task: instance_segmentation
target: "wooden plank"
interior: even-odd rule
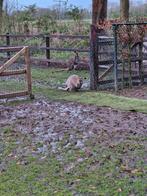
[[[41,34],[27,35],[28,34],[24,35],[15,35],[9,34],[9,37],[16,38],[28,38],[26,37],[31,38],[41,38],[45,37],[56,38],[63,39],[61,38],[76,39],[89,39],[89,36],[87,35],[65,35],[61,34],[55,35],[56,34],[49,35]],[[0,35],[0,37],[5,38],[6,36],[6,34],[2,35]],[[147,41],[147,37],[145,37],[143,41]],[[110,38],[112,38],[111,36]]]
[[[145,83],[144,82],[144,79],[143,74],[144,76],[144,71],[143,58],[143,52],[142,54],[143,47],[143,43],[140,42],[139,45],[139,56],[140,60],[138,61],[139,67],[139,73],[141,84]]]
[[[6,69],[13,63],[23,54],[24,54],[27,47],[25,47],[22,49],[9,60],[0,67],[0,73],[1,73]]]
[[[10,34],[8,35],[12,38],[33,38],[37,37],[38,38],[46,36],[43,34],[32,34],[34,35],[22,34],[24,35],[20,34],[14,35],[15,34]],[[6,38],[6,34],[2,34],[4,35],[0,35],[0,37],[4,38],[5,36]]]
[[[56,34],[48,35],[44,34],[40,34],[28,35],[27,34],[23,35],[15,35],[9,34],[10,37],[15,38],[36,38],[34,37],[40,38],[44,37],[57,38],[62,39],[62,38],[77,39],[88,39],[89,37],[90,36],[82,35],[70,35]],[[0,35],[0,37],[6,37],[6,35]]]
[[[112,65],[102,74],[101,75],[99,78],[99,80],[101,80],[111,71],[114,66],[115,65]]]
[[[43,63],[47,62],[54,63],[66,63],[65,61],[61,60],[51,59],[39,58],[35,57],[31,57],[31,62],[33,63],[34,61],[38,61],[38,63]],[[106,60],[104,61],[99,61],[100,68],[104,68],[106,69],[109,67],[104,65],[108,65],[113,64],[113,60]],[[136,62],[140,60],[139,58],[133,58],[132,57],[131,62]],[[143,56],[143,60],[147,60],[147,54],[145,58],[145,56]],[[118,60],[118,64],[122,63],[122,62],[119,58]],[[2,60],[6,60],[8,58],[1,58]],[[22,62],[22,58],[20,58],[21,63]],[[2,66],[1,64],[0,67]],[[16,62],[18,62],[17,60]]]
[[[13,47],[15,46],[11,46],[9,47],[0,47],[0,52],[15,52],[19,51],[25,47],[28,47],[26,46],[17,46]]]
[[[53,34],[48,36],[51,38],[57,38],[61,39],[65,38],[72,39],[89,39],[89,36],[83,35],[61,35],[63,34],[55,35]]]
[[[6,36],[6,44],[8,48],[10,45],[10,40],[9,33],[7,33]],[[7,52],[7,58],[10,59],[10,52]]]
[[[0,73],[0,76],[8,76],[17,75],[26,74],[26,69],[21,69],[19,70],[13,70],[7,71]]]
[[[35,98],[34,97],[32,93],[32,83],[31,72],[30,57],[29,52],[29,48],[27,48],[29,47],[25,48],[25,56],[26,70],[26,78],[27,82],[28,92],[30,96],[31,99]]]
[[[98,65],[98,51],[97,38],[96,26],[95,25],[91,25],[90,40],[90,47],[91,45],[90,52],[90,89],[93,90],[97,90],[98,86],[98,70],[99,72]]]
[[[46,37],[46,48],[49,48],[50,46],[50,38],[48,37]],[[46,49],[46,57],[49,61],[50,57],[50,49]],[[48,67],[50,64],[50,62],[48,62]]]
[[[90,52],[90,49],[86,49],[72,48],[66,48],[52,47],[40,47],[37,49],[47,50],[59,51],[63,51],[76,52],[74,51],[81,52]],[[34,48],[35,49],[36,51],[36,48]]]
[[[107,84],[112,83],[114,83],[114,79],[109,79],[111,80],[107,80],[99,81],[99,85]],[[132,80],[139,80],[140,78],[140,76],[136,75],[138,76],[132,76]],[[126,77],[125,76],[124,81],[128,81],[129,79],[130,78]],[[122,78],[118,78],[118,82],[121,82],[122,80]],[[143,76],[145,77],[143,78],[147,78],[147,74]]]
[[[21,92],[17,92],[2,94],[0,94],[0,99],[11,98],[22,96],[24,96],[29,95],[28,91],[19,91]]]

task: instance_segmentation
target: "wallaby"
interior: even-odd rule
[[[69,76],[69,77],[66,82],[66,87],[64,88],[60,88],[60,89],[68,91],[78,91],[81,87],[83,83],[83,82],[82,78],[77,75],[73,75]]]

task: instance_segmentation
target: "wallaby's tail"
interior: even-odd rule
[[[60,90],[68,91],[70,89],[68,87],[62,88],[64,87],[58,87],[59,91]]]

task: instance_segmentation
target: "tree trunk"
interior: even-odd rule
[[[129,0],[120,0],[120,19],[124,21],[128,21],[129,19]]]
[[[0,33],[2,30],[2,21],[3,9],[3,0],[0,0],[0,24],[1,28],[0,29]]]
[[[93,90],[97,90],[98,86],[98,77],[99,79],[98,73],[99,69],[98,68],[98,50],[97,46],[98,48],[97,39],[96,27],[95,25],[91,25],[90,41],[90,49],[91,47],[90,52],[90,89]]]
[[[103,22],[107,17],[107,0],[92,0],[92,23],[93,25],[98,24],[96,23],[100,21]]]

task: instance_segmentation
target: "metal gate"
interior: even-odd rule
[[[119,88],[132,87],[132,85],[142,84],[146,82],[147,76],[147,23],[120,23],[118,24],[112,24],[111,29],[111,36],[102,35],[102,30],[92,25],[91,28],[91,34],[90,63],[90,73],[91,89],[102,88],[115,88],[116,92]]]

